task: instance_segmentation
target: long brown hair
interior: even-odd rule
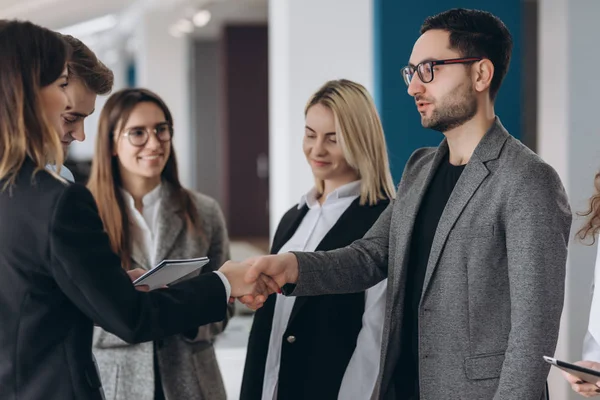
[[[172,115],[163,100],[156,94],[146,89],[132,88],[119,91],[110,96],[101,112],[95,147],[95,152],[88,186],[96,201],[102,221],[110,239],[113,251],[120,255],[123,267],[128,270],[131,266],[130,236],[129,221],[130,216],[120,189],[122,184],[117,157],[113,155],[116,141],[115,135],[121,135],[116,130],[126,124],[132,112],[137,105],[144,102],[156,104],[163,112],[168,123],[173,126]],[[161,174],[162,182],[167,182],[172,190],[172,197],[169,201],[177,205],[190,231],[201,234],[199,216],[190,194],[180,183],[175,153],[173,146],[171,146],[170,154],[164,169]]]
[[[576,236],[582,241],[590,238],[592,246],[596,240],[596,236],[600,231],[600,172],[595,175],[594,182],[596,193],[592,195],[589,201],[589,208],[584,212],[578,213],[578,215],[587,217],[587,218],[582,228],[578,231]]]
[[[28,22],[0,19],[0,180],[4,181],[0,190],[4,190],[13,184],[17,174],[26,158],[30,158],[36,166],[36,172],[44,169],[47,164],[51,163],[61,166],[64,157],[58,132],[50,125],[42,109],[40,99],[40,90],[56,81],[61,75],[69,57],[69,47],[57,33]]]

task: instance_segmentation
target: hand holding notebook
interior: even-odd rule
[[[174,260],[163,260],[155,267],[138,278],[133,282],[135,286],[139,286],[143,285],[148,286],[149,290],[153,290],[159,288],[164,287],[204,267],[210,260],[206,257],[202,257],[201,258]]]

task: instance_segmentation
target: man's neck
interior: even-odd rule
[[[495,122],[495,115],[493,109],[489,112],[485,113],[479,113],[470,120],[462,125],[447,132],[444,132],[449,148],[449,160],[452,165],[462,165],[467,164],[480,141]]]

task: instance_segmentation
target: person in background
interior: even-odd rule
[[[155,340],[195,329],[201,325],[226,319],[228,298],[252,294],[267,295],[278,288],[243,283],[247,268],[224,267],[214,273],[193,277],[172,287],[148,292],[137,291],[131,281],[137,276],[136,269],[127,274],[121,266],[121,260],[112,250],[93,197],[87,188],[77,183],[70,184],[56,173],[45,168],[47,164],[62,165],[64,153],[61,143],[62,115],[73,105],[66,92],[69,81],[67,69],[70,48],[60,35],[29,22],[0,20],[0,177],[0,338],[0,400],[100,400],[105,398],[92,353],[93,323],[131,343]]]
[[[385,281],[366,291],[351,294],[292,298],[273,293],[255,315],[249,340],[241,393],[241,400],[337,399],[368,399],[373,391],[378,373],[385,301],[386,285]],[[327,81],[309,100],[305,108],[305,129],[302,149],[312,170],[315,184],[282,218],[276,231],[271,250],[272,254],[290,251],[332,250],[348,245],[363,236],[386,208],[395,191],[390,172],[384,135],[379,117],[371,97],[362,85],[346,80]]]
[[[176,157],[172,142],[174,122],[167,106],[157,94],[145,89],[124,89],[113,94],[107,101],[101,113],[92,166],[88,187],[96,200],[100,214],[114,251],[119,254],[124,269],[148,268],[165,259],[183,259],[207,256],[211,262],[201,270],[209,274],[229,259],[229,240],[223,215],[217,202],[209,197],[184,188],[179,181]],[[226,396],[223,382],[213,347],[214,337],[224,330],[228,320],[233,315],[234,307],[231,303],[224,320],[154,342],[129,345],[115,335],[99,327],[95,331],[93,348],[108,398],[119,400],[188,399],[207,400],[225,400]]]

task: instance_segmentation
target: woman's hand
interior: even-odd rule
[[[600,380],[593,383],[585,382],[579,378],[564,371],[561,371],[566,380],[569,382],[573,391],[585,397],[591,397],[600,396],[600,388],[598,385],[600,384]],[[586,368],[600,371],[600,363],[589,361],[580,361],[573,364]]]
[[[133,282],[147,272],[143,269],[141,268],[137,268],[132,270],[126,271],[129,276],[132,282]],[[139,286],[135,286],[136,290],[143,292],[147,292],[150,291],[149,286],[145,285],[137,285]]]

